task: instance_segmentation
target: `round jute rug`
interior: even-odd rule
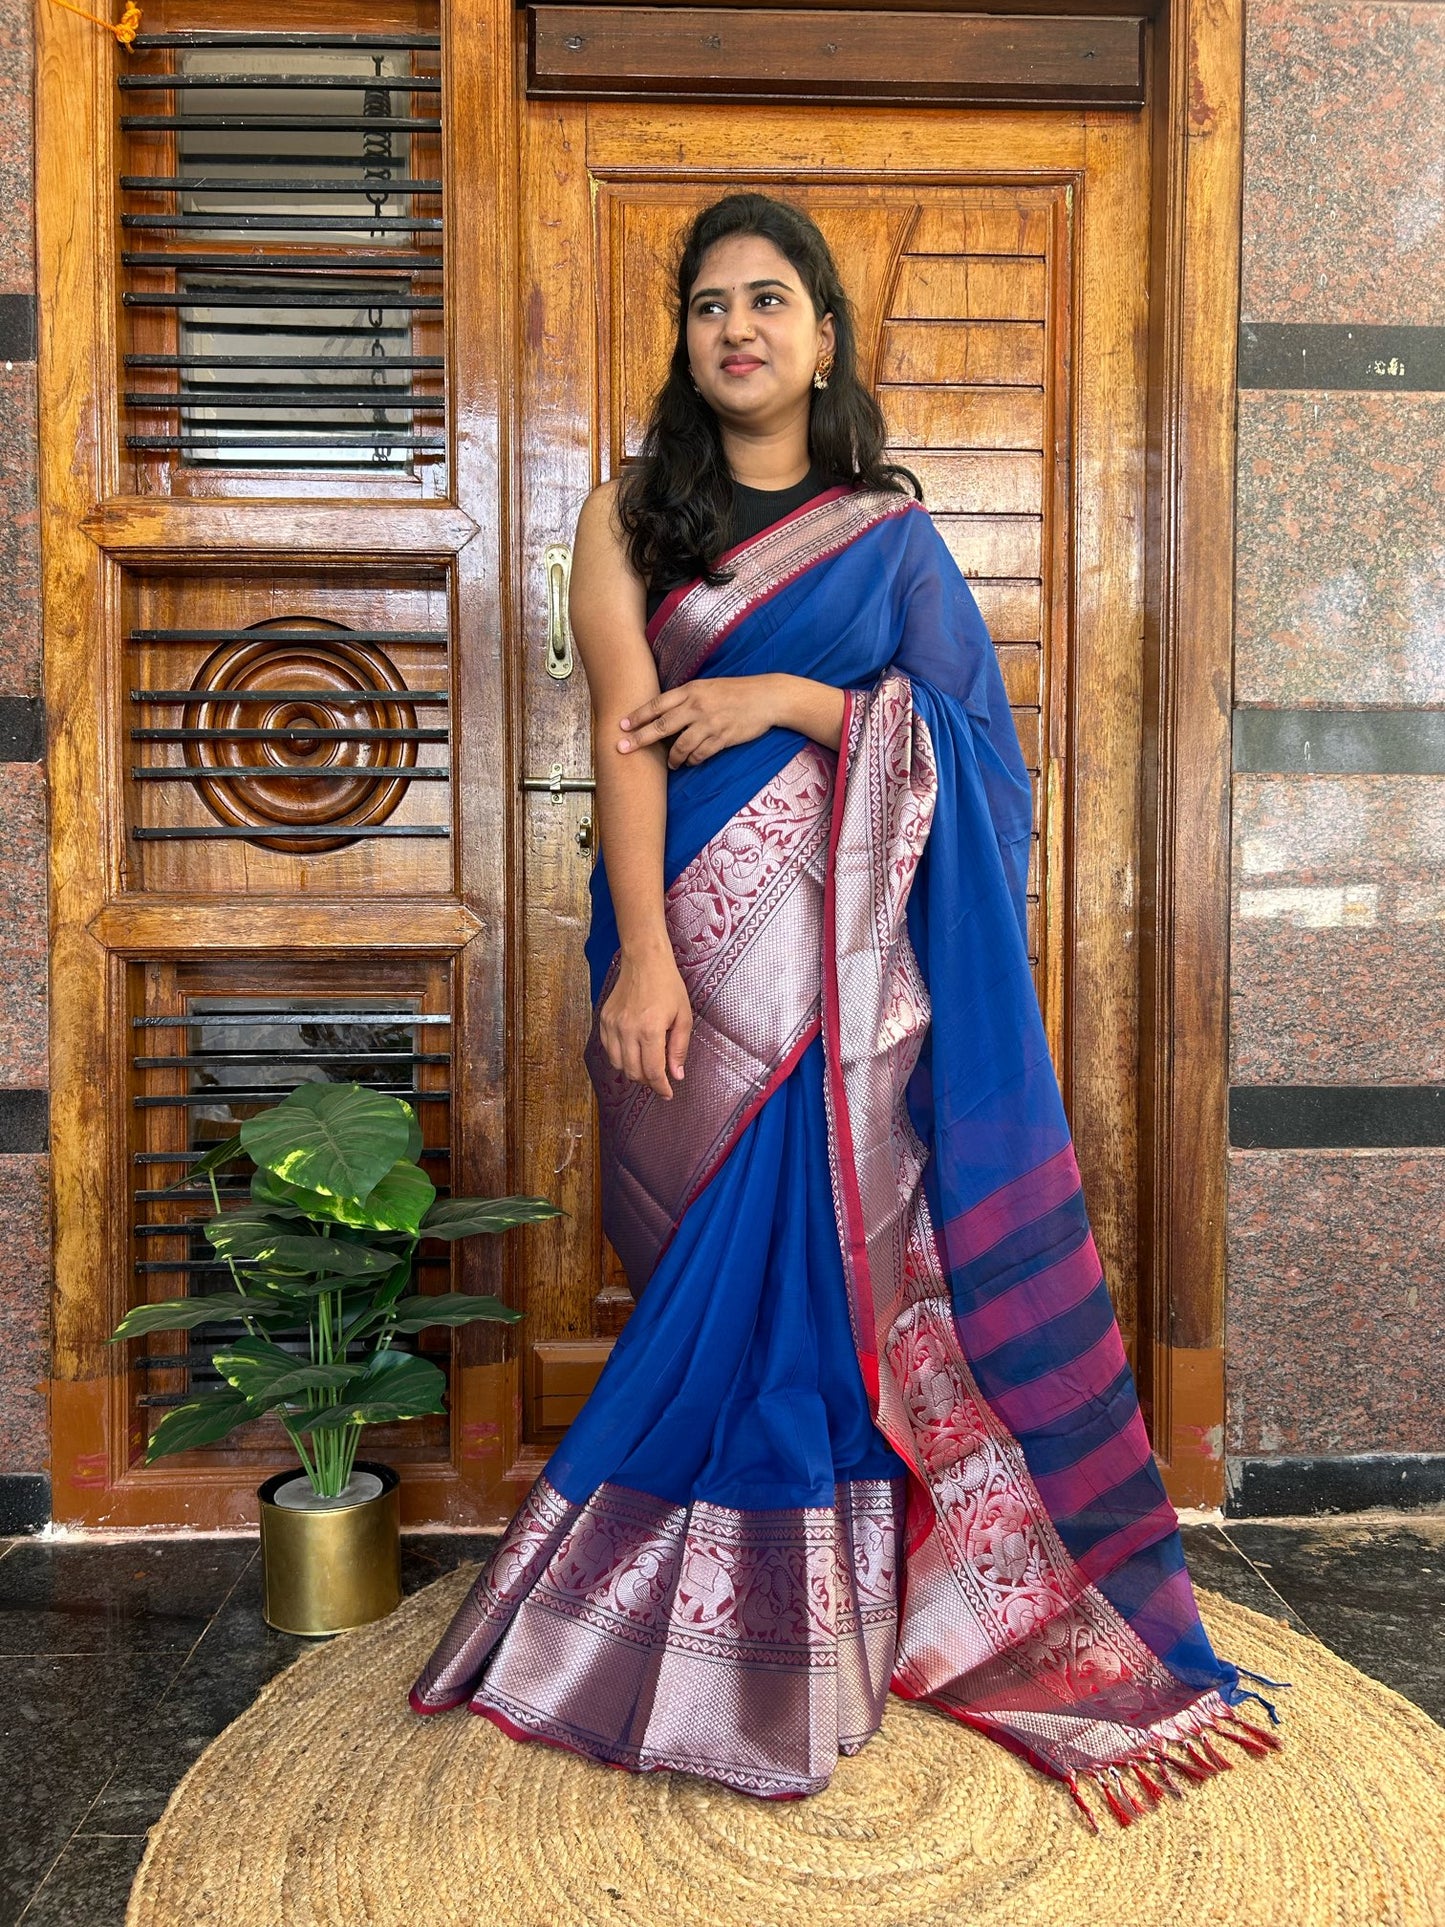
[[[282,1672],[186,1772],[151,1835],[131,1892],[125,1927],[639,1927],[1158,1927],[1441,1927],[1445,1909],[1445,1733],[1417,1708],[1286,1626],[1200,1589],[1200,1607],[1217,1649],[1248,1669],[1294,1684],[1278,1694],[1283,1749],[1210,1778],[1123,1829],[1109,1820],[1096,1838],[1062,1786],[946,1715],[891,1698],[881,1729],[856,1756],[842,1758],[827,1790],[797,1801],[765,1802],[686,1774],[620,1772],[546,1745],[516,1742],[464,1708],[428,1720],[411,1713],[405,1693],[479,1569],[470,1563],[408,1598],[389,1618],[316,1647]]]

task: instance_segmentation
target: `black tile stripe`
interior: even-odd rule
[[[1445,1501],[1445,1454],[1366,1454],[1340,1457],[1230,1458],[1227,1463],[1227,1495],[1223,1509],[1229,1518],[1274,1517],[1357,1511],[1379,1506],[1399,1508],[1433,1506]]]
[[[33,363],[36,357],[36,296],[32,293],[0,294],[0,359]]]
[[[50,1523],[52,1514],[52,1493],[50,1477],[44,1473],[0,1473],[0,1534],[17,1534],[37,1532]]]
[[[1401,1148],[1445,1145],[1445,1085],[1304,1086],[1232,1086],[1229,1093],[1229,1139],[1234,1148]]]
[[[1445,388],[1445,326],[1241,322],[1239,335],[1237,385],[1241,389],[1282,389],[1438,391]]]
[[[33,1090],[0,1090],[0,1153],[10,1154],[41,1153],[48,1149],[48,1092]]]
[[[0,695],[0,764],[38,762],[44,759],[44,722],[43,705],[40,699]]]
[[[1233,766],[1236,772],[1445,774],[1445,709],[1287,709],[1243,707],[1233,711]]]

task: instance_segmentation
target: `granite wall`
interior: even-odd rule
[[[48,1516],[46,1381],[49,1368],[50,1273],[47,1197],[47,937],[46,804],[43,750],[36,455],[32,145],[31,14],[25,0],[0,3],[0,1227],[0,1530],[31,1525]]]
[[[1231,978],[1227,1441],[1233,1511],[1290,1510],[1442,1494],[1445,1334],[1440,1279],[1445,1253],[1445,412],[1445,5],[1249,0],[1237,496],[1235,724]],[[0,1026],[0,1532],[48,1518],[46,1383],[50,1289],[46,1186],[46,871],[36,490],[30,35],[28,0],[0,0]]]
[[[1227,1374],[1232,1510],[1280,1510],[1442,1495],[1445,1387],[1445,706],[1445,7],[1338,0],[1248,0],[1237,490]]]

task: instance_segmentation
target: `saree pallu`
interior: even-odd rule
[[[536,1480],[410,1692],[419,1714],[465,1704],[509,1731],[628,1768],[686,1770],[768,1798],[812,1793],[879,1727],[890,1689],[970,1724],[1065,1783],[1092,1824],[1104,1806],[1123,1824],[1191,1781],[1280,1742],[1233,1709],[1251,1694],[1206,1638],[1093,1239],[1027,956],[1026,889],[1033,802],[996,655],[971,591],[922,508],[898,495],[834,489],[728,554],[731,582],[683,585],[659,609],[647,631],[664,688],[701,676],[789,671],[844,691],[838,751],[781,728],[669,773],[664,868],[666,922],[695,1017],[684,1077],[669,1100],[611,1068],[596,1023],[621,963],[605,865],[594,866],[588,955],[594,1019],[585,1057],[599,1103],[604,1223],[638,1299],[591,1396]]]

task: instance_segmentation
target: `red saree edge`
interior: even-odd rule
[[[660,1263],[676,1234],[687,1211],[726,1163],[744,1131],[795,1068],[805,1051],[820,1033],[820,1020],[815,1020],[807,1025],[799,1037],[738,1117],[731,1133],[721,1146],[713,1162],[697,1181],[680,1208],[679,1216],[655,1255],[654,1268]]]
[[[519,1725],[493,1706],[470,1703],[468,1709],[472,1714],[487,1719],[511,1739],[521,1742],[541,1744],[619,1771],[637,1773],[654,1773],[688,1770],[671,1768],[661,1764],[641,1763],[634,1765],[622,1760],[611,1759]],[[759,1792],[751,1796],[772,1800],[792,1800],[809,1797],[801,1792],[789,1790]]]
[[[770,535],[823,504],[839,499],[852,491],[849,485],[837,485],[820,493],[746,540],[725,551],[717,560],[721,566],[738,558],[763,536]],[[674,612],[681,598],[691,591],[702,578],[695,576],[677,585],[669,592],[645,627],[645,636],[649,644]],[[780,583],[768,593],[776,593],[784,584]]]
[[[511,1720],[497,1709],[486,1705],[468,1704],[468,1711],[474,1715],[488,1720],[514,1741],[543,1745],[622,1771],[650,1771],[648,1767],[630,1768],[623,1762],[608,1759],[596,1754],[592,1754],[547,1735],[531,1731]]]
[[[880,1410],[880,1369],[876,1346],[874,1310],[866,1238],[859,1233],[863,1209],[857,1183],[851,1127],[839,1057],[841,1044],[836,967],[836,855],[843,818],[843,804],[849,768],[849,739],[855,704],[855,691],[846,690],[830,823],[824,895],[821,986],[822,1024],[827,1045],[825,1075],[833,1094],[839,1151],[839,1179],[849,1226],[849,1245],[861,1293],[866,1294],[866,1305],[859,1305],[859,1360],[875,1425]]]
[[[408,1693],[408,1702],[413,1712],[423,1717],[429,1717],[449,1711],[464,1703],[465,1696],[460,1696],[442,1705],[430,1706],[422,1702],[414,1683]]]

